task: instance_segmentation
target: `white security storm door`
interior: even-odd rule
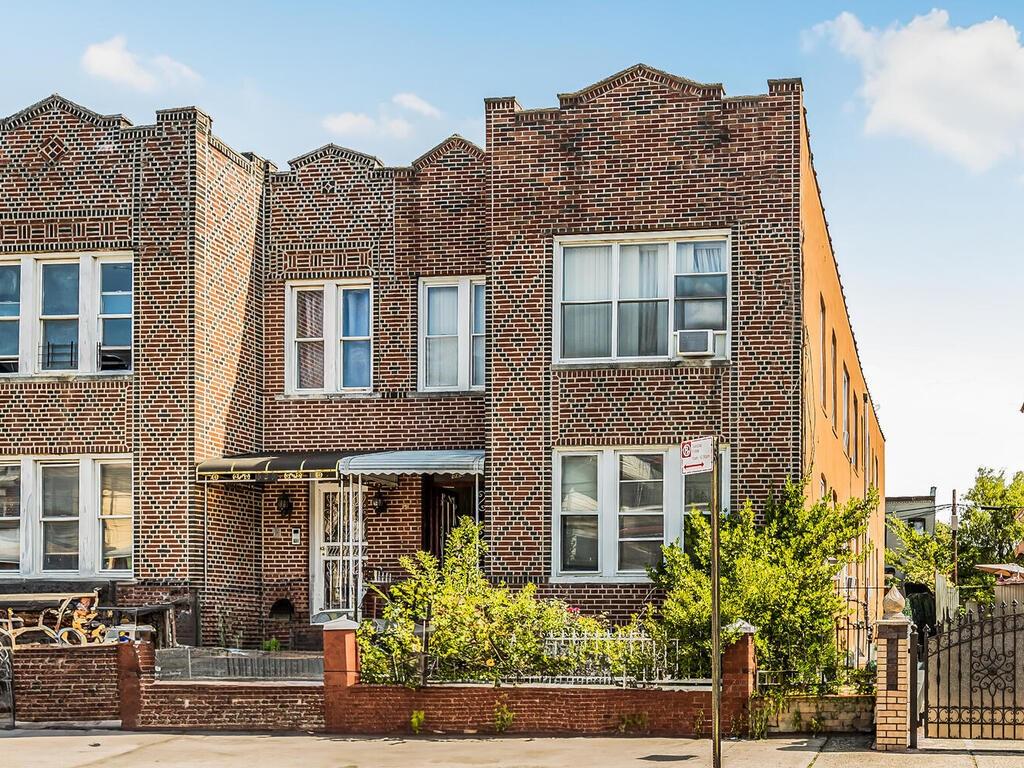
[[[338,483],[312,485],[314,496],[312,527],[314,532],[311,568],[311,615],[321,611],[340,611],[353,620],[358,620],[364,591],[362,573],[366,550],[365,523],[363,513],[364,487],[353,481]]]

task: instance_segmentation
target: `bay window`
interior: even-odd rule
[[[485,363],[486,286],[483,279],[474,277],[455,277],[451,278],[425,278],[421,280],[419,292],[420,319],[419,326],[419,390],[424,391],[458,391],[484,388],[485,379]]]
[[[372,300],[370,282],[363,280],[341,280],[337,281],[292,283],[288,285],[286,304],[286,392],[293,393],[365,392],[370,390],[372,381]]]
[[[695,343],[710,344],[706,357],[727,358],[729,321],[729,259],[727,231],[709,233],[626,236],[615,239],[569,236],[555,239],[555,274],[556,292],[554,357],[556,362],[583,362],[668,359],[678,354],[688,355],[698,352]]]
[[[70,257],[42,254],[0,258],[0,374],[56,374],[128,371],[132,368],[133,266],[131,255],[99,253]]]
[[[95,576],[130,577],[133,569],[133,503],[130,458],[74,456],[57,460],[46,457],[24,457],[6,460],[0,467],[0,580],[6,577],[65,578],[69,576]]]

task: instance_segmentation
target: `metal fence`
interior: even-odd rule
[[[571,685],[603,685],[624,687],[677,686],[710,686],[710,664],[693,653],[693,648],[678,640],[655,639],[643,633],[592,633],[553,634],[543,638],[535,653],[523,653],[514,635],[495,643],[495,652],[483,661],[458,657],[446,658],[432,649],[428,639],[425,650],[414,659],[392,665],[392,672],[375,679],[364,673],[365,682],[416,682],[422,684],[467,683],[533,683]],[[413,680],[401,679],[402,670],[414,670]]]
[[[214,679],[286,680],[321,680],[323,676],[323,658],[320,652],[271,652],[214,648],[177,647],[156,650],[156,675],[161,680]]]

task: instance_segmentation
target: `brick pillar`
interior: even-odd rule
[[[155,655],[152,643],[120,643],[117,648],[118,680],[119,712],[122,730],[132,730],[138,727],[139,715],[142,707],[143,687],[143,679],[152,679],[155,667]]]
[[[323,628],[324,652],[324,717],[326,731],[337,731],[344,721],[344,709],[347,705],[346,699],[349,688],[359,682],[359,668],[358,647],[356,637],[357,623],[347,619],[337,619],[325,624]]]
[[[749,729],[749,701],[755,690],[756,663],[754,641],[755,628],[746,622],[737,622],[724,629],[740,632],[738,640],[724,650],[722,661],[722,731],[724,736],[747,733]]]
[[[877,665],[875,717],[876,729],[875,748],[880,751],[907,751],[910,739],[910,677],[909,646],[912,623],[902,612],[905,601],[898,591],[893,587],[883,600],[883,618],[876,623]]]

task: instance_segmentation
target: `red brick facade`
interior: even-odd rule
[[[135,574],[118,591],[124,603],[152,601],[193,588],[201,590],[203,641],[253,644],[272,636],[290,642],[309,630],[312,494],[304,483],[198,484],[195,466],[206,459],[259,452],[484,449],[490,573],[513,583],[533,582],[586,608],[623,615],[649,597],[647,584],[551,584],[552,450],[571,447],[666,445],[712,433],[731,446],[731,499],[761,501],[786,478],[802,474],[807,435],[801,391],[805,318],[801,296],[800,149],[803,105],[800,81],[770,81],[767,95],[726,99],[720,86],[698,84],[639,65],[577,93],[561,95],[558,108],[524,111],[512,97],[486,100],[486,150],[454,136],[404,168],[384,167],[374,158],[332,144],[293,160],[286,172],[252,154],[240,155],[211,134],[211,119],[194,107],[160,111],[154,125],[131,127],[124,118],[98,116],[55,95],[0,123],[0,254],[130,252],[135,263],[134,369],[122,374],[0,376],[0,456],[129,453],[134,468]],[[730,360],[572,366],[552,364],[554,236],[709,230],[731,233]],[[286,281],[347,278],[372,280],[373,388],[366,394],[290,395],[285,390]],[[484,276],[488,284],[486,390],[418,392],[418,279],[433,276]],[[395,575],[398,556],[422,546],[421,479],[405,475],[387,495],[387,513],[367,520],[366,578]],[[292,621],[271,621],[270,607],[284,598],[294,606]],[[275,505],[282,490],[292,497],[292,513],[284,517]]]

